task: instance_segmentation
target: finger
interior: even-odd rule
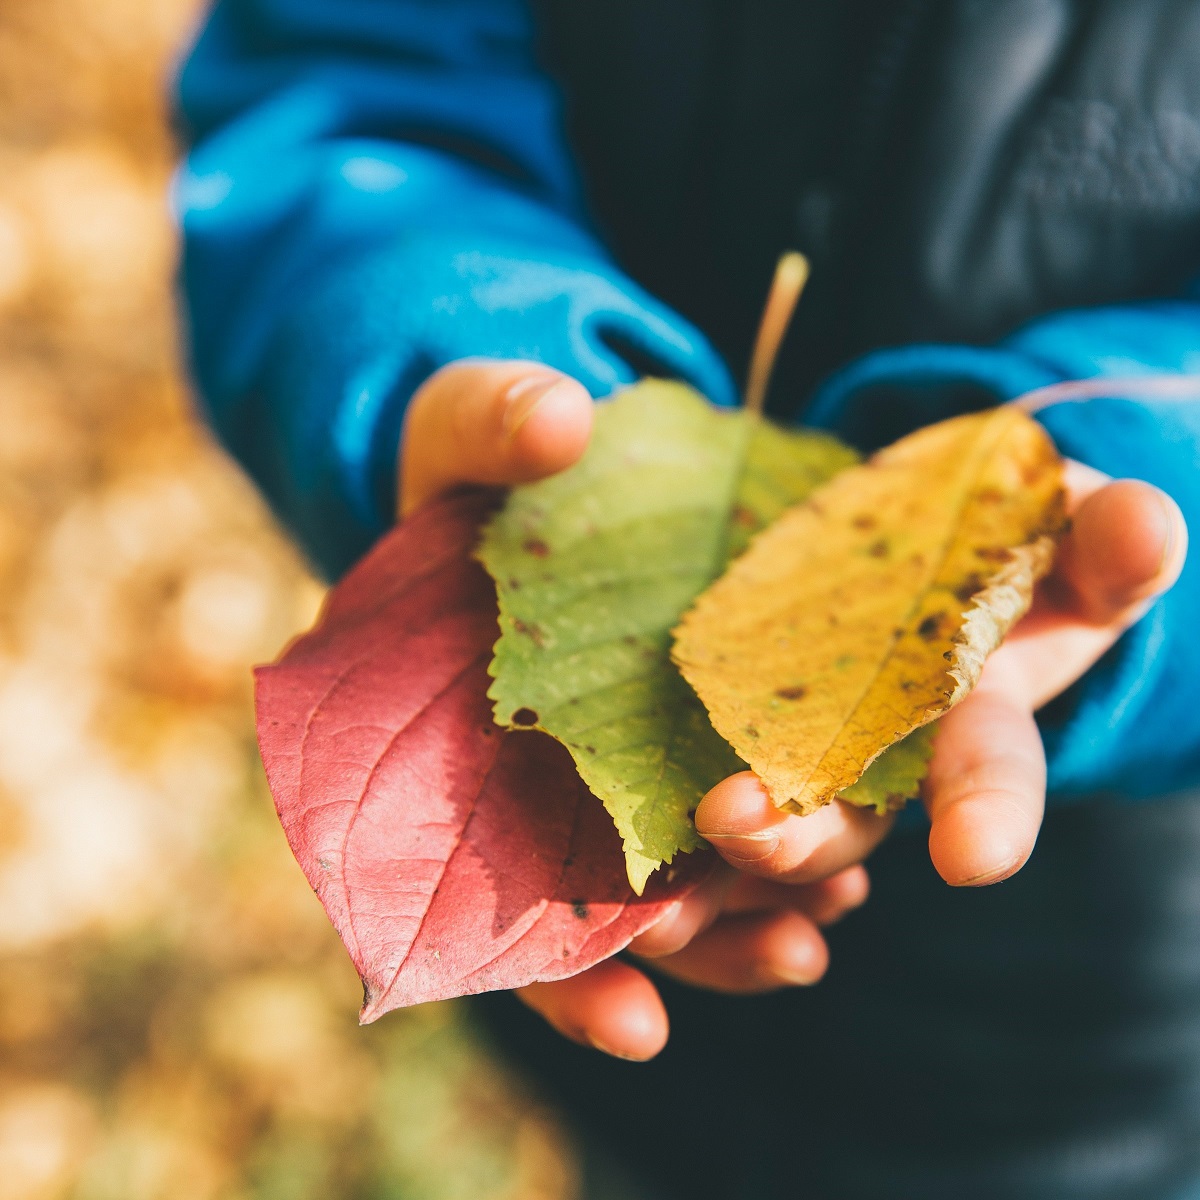
[[[712,990],[734,994],[752,994],[789,986],[808,986],[820,980],[828,965],[828,949],[814,922],[798,912],[783,910],[774,912],[723,917],[676,955],[656,961],[655,968],[675,979]]]
[[[866,870],[860,866],[853,866],[817,883],[803,885],[783,884],[739,873],[724,863],[712,877],[687,897],[677,902],[655,926],[635,939],[628,949],[643,958],[656,959],[677,953],[708,928],[723,914],[757,913],[786,909],[802,913],[820,927],[833,924],[866,901],[870,887]]]
[[[541,1016],[559,1033],[577,1043],[590,1046],[612,1056],[637,1061],[644,1061],[656,1055],[666,1045],[669,1029],[666,1011],[655,987],[647,977],[635,968],[618,960],[610,959],[572,978],[553,982],[529,985],[516,991],[518,998]]]
[[[1048,599],[1058,608],[1092,625],[1126,625],[1144,601],[1168,589],[1179,575],[1186,554],[1188,535],[1185,520],[1176,502],[1158,488],[1137,480],[1118,480],[1088,494],[1075,510],[1071,531],[1062,539],[1048,584]]]
[[[724,863],[720,863],[709,878],[685,897],[673,904],[654,926],[633,939],[629,948],[633,953],[646,958],[658,958],[678,952],[703,930],[709,927],[722,911],[725,896],[737,878],[737,873]]]
[[[1015,679],[1021,679],[1023,701],[1035,711],[1070,686],[1113,645],[1151,597],[1167,589],[1176,580],[1187,552],[1187,527],[1174,501],[1148,484],[1129,480],[1104,483],[1106,477],[1071,463],[1075,476],[1088,471],[1082,488],[1076,479],[1074,525],[1060,546],[1053,573],[1040,585],[1030,612],[1016,627],[993,658]]]
[[[743,772],[721,781],[703,798],[695,813],[696,828],[732,866],[751,874],[786,883],[812,883],[865,859],[891,828],[894,819],[836,801],[805,817],[783,812],[773,804],[761,782],[750,772]]]
[[[955,886],[983,886],[1009,877],[1022,867],[1031,853],[1039,831],[1044,810],[1046,771],[1042,742],[1031,712],[1007,681],[989,675],[990,661],[978,688],[939,722],[930,771],[923,790],[931,822],[929,849],[934,866],[945,881]]]
[[[737,876],[724,899],[721,911],[726,914],[770,911],[788,908],[806,915],[819,927],[831,925],[866,902],[870,891],[869,875],[863,866],[855,865],[816,883],[805,885],[783,884],[743,874]]]
[[[405,417],[401,456],[398,502],[402,517],[440,492],[464,484],[505,486],[535,480],[560,471],[577,461],[586,447],[592,426],[592,400],[583,385],[558,371],[534,362],[481,360],[454,363],[433,374],[413,396]]]

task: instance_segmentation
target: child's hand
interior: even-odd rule
[[[989,661],[978,689],[942,720],[925,797],[931,820],[930,851],[937,870],[953,885],[987,884],[1010,876],[1027,860],[1037,836],[1044,802],[1045,763],[1033,712],[1080,677],[1138,615],[1145,601],[1172,584],[1182,565],[1188,539],[1181,513],[1167,496],[1145,483],[1116,482],[1072,462],[1067,473],[1074,527],[1062,544],[1054,572],[1041,586],[1034,608]],[[892,821],[837,802],[806,818],[779,812],[749,771],[714,786],[696,810],[696,826],[730,864],[633,943],[631,950],[673,977],[716,990],[747,993],[817,981],[827,965],[827,950],[819,929],[865,901],[869,883],[861,863],[887,833]],[[415,395],[406,417],[399,502],[402,515],[442,491],[463,484],[508,485],[544,477],[575,463],[587,445],[592,419],[591,399],[580,384],[538,363],[456,363],[435,374]],[[660,1051],[667,1038],[667,1014],[649,978],[628,963],[611,959],[569,980],[526,987],[517,994],[565,1036],[623,1057],[645,1060]]]
[[[1038,588],[1033,608],[987,662],[979,686],[942,720],[931,771],[923,791],[931,820],[930,851],[935,867],[948,883],[983,886],[1014,874],[1028,860],[1042,821],[1046,761],[1033,713],[1080,678],[1145,610],[1151,600],[1175,583],[1187,554],[1188,531],[1182,514],[1173,499],[1149,484],[1132,480],[1117,481],[1071,460],[1065,473],[1073,527],[1061,544],[1053,570]]]
[[[437,371],[413,396],[405,417],[400,456],[398,510],[402,518],[431,497],[464,484],[508,486],[537,480],[563,470],[581,458],[590,437],[593,412],[592,398],[581,383],[541,364],[515,361],[464,360]]]

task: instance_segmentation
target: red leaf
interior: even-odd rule
[[[399,1006],[571,976],[618,952],[709,871],[708,855],[690,855],[639,899],[629,889],[618,836],[608,815],[579,779],[567,751],[544,734],[503,732],[492,721],[487,668],[498,632],[494,586],[471,556],[480,522],[493,506],[488,496],[470,493],[430,505],[391,533],[331,592],[318,626],[291,645],[277,664],[257,670],[257,734],[274,799],[291,848],[341,936],[364,982],[363,1022]]]

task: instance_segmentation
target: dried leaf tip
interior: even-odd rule
[[[806,257],[799,252],[791,251],[782,255],[778,262],[760,323],[755,343],[745,392],[744,405],[746,410],[758,414],[763,412],[768,388],[780,347],[810,275],[810,266]]]

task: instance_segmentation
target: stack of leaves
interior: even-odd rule
[[[749,763],[778,804],[805,813],[837,797],[885,810],[915,796],[932,750],[924,728],[975,685],[984,659],[1027,607],[1062,523],[1060,461],[1040,427],[1013,409],[963,417],[915,434],[863,465],[837,440],[811,432],[784,432],[748,411],[720,411],[679,384],[648,381],[599,406],[592,445],[576,468],[497,498],[476,494],[434,503],[393,532],[333,591],[318,627],[257,676],[260,746],[289,843],[343,938],[365,983],[364,1021],[403,1004],[569,976],[620,950],[710,869],[690,815],[708,788]]]
[[[694,599],[745,549],[750,537],[858,457],[839,443],[818,433],[788,433],[747,412],[715,409],[679,383],[645,382],[600,408],[590,451],[574,470],[516,491],[485,530],[479,557],[496,582],[502,630],[491,669],[497,723],[507,727],[537,727],[566,744],[584,781],[604,803],[623,839],[630,882],[639,893],[652,871],[700,844],[689,814],[709,787],[745,765],[712,726],[704,707],[670,661],[671,630]]]

